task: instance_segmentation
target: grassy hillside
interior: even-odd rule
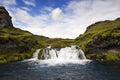
[[[75,43],[78,45],[80,45],[85,52],[87,55],[88,53],[88,58],[92,58],[100,60],[109,60],[107,61],[111,60],[115,61],[120,59],[120,49],[119,51],[120,47],[120,18],[117,19],[112,21],[104,21],[98,22],[89,26],[85,32],[85,33],[81,35],[75,39]]]
[[[7,10],[2,6],[0,6],[0,64],[5,63],[21,60],[28,58],[31,58],[36,48],[39,48],[45,46],[45,44],[44,46],[46,40],[49,39],[49,38],[42,36],[33,35],[33,34],[27,31],[22,30],[14,27],[12,23],[12,19],[11,21],[12,17],[9,14]]]
[[[46,40],[47,45],[50,45],[51,47],[58,48],[64,47],[72,45],[74,40],[72,39],[68,39],[56,38],[53,38]]]
[[[34,52],[35,48],[38,43],[37,44],[37,40],[35,40],[33,34],[29,33],[30,32],[25,31],[15,28],[10,28],[12,29],[7,28],[4,28],[0,29],[0,63],[5,63],[9,62],[23,59],[31,57],[33,52]]]
[[[73,40],[69,39],[51,38],[53,39],[46,37],[42,36],[34,35],[27,31],[24,31],[20,29],[16,28],[1,28],[0,31],[0,64],[2,63],[6,63],[20,60],[28,58],[31,58],[35,50],[35,49],[39,48],[43,48],[47,46],[48,45],[52,46],[53,47],[63,47],[71,45],[73,42]]]
[[[56,48],[60,47],[64,47],[69,46],[73,44],[74,39],[69,39],[55,38],[49,38],[44,36],[34,35],[34,39],[37,40],[37,41],[39,45],[39,47],[42,47],[43,48],[49,45],[50,46]]]

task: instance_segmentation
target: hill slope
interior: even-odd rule
[[[28,58],[31,58],[36,48],[46,47],[47,45],[51,45],[53,47],[64,47],[69,45],[74,41],[70,39],[51,38],[53,39],[46,37],[42,36],[34,35],[31,33],[27,31],[26,31],[16,28],[13,26],[11,18],[12,18],[4,7],[0,6],[0,64],[5,63],[16,61]]]
[[[110,61],[109,60],[115,61],[120,59],[120,18],[117,19],[113,21],[104,21],[98,22],[89,26],[85,32],[85,33],[81,35],[75,39],[75,43],[81,46],[85,52],[87,54],[88,58],[96,59],[100,61],[100,60],[104,61],[103,60],[107,61],[106,60]]]
[[[37,41],[39,40],[44,41],[45,39],[49,39],[48,38],[43,36],[39,36],[39,38],[35,38],[37,37],[31,33],[27,31],[26,31],[16,28],[13,26],[11,18],[12,18],[4,7],[0,6],[0,64],[4,63],[8,63],[9,62],[21,60],[23,59],[32,57],[33,53],[35,50],[37,48],[43,46]]]

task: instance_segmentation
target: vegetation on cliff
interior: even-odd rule
[[[88,58],[93,59],[100,61],[101,59],[101,61],[105,61],[109,62],[118,61],[119,63],[120,57],[120,50],[119,52],[120,46],[120,18],[117,19],[112,21],[104,21],[98,22],[89,26],[85,32],[85,33],[76,38],[75,41],[76,44],[82,47],[82,48],[85,52],[86,53]]]
[[[11,16],[9,16],[9,14],[5,8],[1,6],[0,9],[0,64],[3,63],[7,63],[9,62],[21,60],[26,58],[30,58],[32,56],[33,52],[36,49],[34,48],[38,46],[35,46],[39,44],[38,43],[36,39],[34,39],[34,35],[27,31],[24,31],[20,29],[13,27],[13,25],[11,20]]]
[[[29,33],[30,32],[25,31],[15,28],[7,29],[9,28],[4,28],[0,29],[0,63],[4,63],[14,61],[23,59],[28,58],[30,58],[31,57],[34,50],[37,44],[37,42],[38,41],[34,40],[34,38],[33,34]]]

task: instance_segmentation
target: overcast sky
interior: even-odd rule
[[[12,19],[14,26],[22,29],[27,30],[33,33],[34,34],[41,35],[53,38],[75,38],[77,37],[85,31],[88,26],[98,21],[109,20],[113,20],[119,17],[120,17],[120,0],[0,0],[0,5],[5,6],[6,8],[9,12],[12,17]]]

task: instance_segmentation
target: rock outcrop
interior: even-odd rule
[[[119,63],[120,57],[120,18],[117,19],[112,21],[107,20],[105,21],[98,22],[89,26],[85,32],[85,33],[81,35],[75,39],[76,44],[80,45],[85,52],[88,57],[88,58],[100,61],[100,60],[103,61],[118,61]]]
[[[0,6],[0,64],[11,62],[21,60],[26,58],[30,58],[32,55],[37,45],[38,45],[37,40],[35,40],[35,38],[33,34],[27,31],[22,30],[14,27],[13,26],[12,22],[11,17],[7,11],[4,7]]]
[[[12,18],[7,11],[3,6],[0,6],[0,28],[13,28],[13,26],[11,18]]]

